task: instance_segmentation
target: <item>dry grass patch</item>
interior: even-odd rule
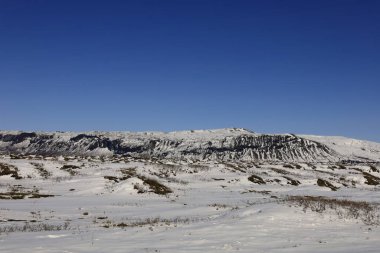
[[[285,199],[285,201],[293,205],[302,207],[305,213],[308,209],[309,210],[320,213],[323,213],[327,211],[331,211],[335,213],[339,218],[344,219],[360,219],[364,224],[371,225],[380,225],[380,219],[379,208],[378,206],[365,201],[356,201],[340,199],[332,198],[328,198],[320,196],[291,196]]]
[[[156,217],[154,218],[150,218],[133,220],[129,220],[117,223],[118,222],[113,222],[109,220],[105,221],[102,226],[106,228],[117,227],[121,228],[132,227],[154,226],[161,225],[165,225],[170,226],[168,225],[186,224],[190,223],[190,219],[188,218],[184,218],[178,217],[169,219],[167,218]]]
[[[29,223],[27,222],[23,225],[18,225],[14,224],[10,225],[0,226],[0,234],[4,233],[21,232],[33,232],[52,231],[56,231],[69,230],[70,228],[70,223],[66,222],[62,224],[57,224],[37,223]]]
[[[8,191],[0,193],[0,199],[9,200],[18,200],[28,198],[41,198],[54,197],[55,195],[44,194],[40,194],[38,189],[36,188],[31,189],[31,190],[23,188],[23,187],[19,185],[16,185],[9,187]]]
[[[60,170],[62,170],[66,171],[72,176],[74,176],[78,174],[77,170],[82,168],[78,167],[80,166],[72,165],[65,165],[61,167]]]
[[[45,179],[48,179],[52,174],[44,168],[43,164],[41,163],[35,163],[33,162],[31,163],[38,172],[41,177]]]
[[[121,177],[109,176],[104,176],[105,179],[116,182],[117,183],[128,179],[134,177],[139,179],[142,180],[144,185],[148,186],[150,190],[149,192],[152,192],[159,195],[165,195],[173,192],[172,191],[172,190],[155,179],[149,178],[145,176],[141,175],[137,173],[136,168],[127,168],[125,169],[121,169],[122,176]],[[140,185],[135,183],[134,188],[135,189],[136,189],[138,193],[143,193],[148,192]]]
[[[9,175],[14,178],[18,180],[23,178],[18,174],[18,168],[15,166],[9,164],[1,163],[0,164],[0,176],[4,176]]]

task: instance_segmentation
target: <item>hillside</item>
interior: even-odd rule
[[[163,133],[159,132],[88,132],[82,133],[60,132],[47,133],[10,132],[0,131],[0,154],[9,154],[37,155],[54,156],[60,155],[95,156],[106,156],[121,155],[139,158],[146,158],[169,159],[191,161],[207,160],[238,161],[276,161],[299,162],[336,162],[340,161],[373,162],[380,161],[380,144],[376,143],[336,137],[302,136],[291,134],[259,134],[243,129],[232,129],[202,130]]]

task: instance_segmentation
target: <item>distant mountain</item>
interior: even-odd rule
[[[102,156],[123,155],[140,158],[163,158],[179,160],[190,160],[259,161],[314,162],[337,162],[341,161],[352,162],[380,162],[380,144],[372,142],[339,137],[331,137],[285,134],[261,134],[239,128],[231,128],[229,129],[203,130],[182,131],[165,133],[161,132],[89,132],[80,133],[66,132],[34,132],[0,131],[0,154],[46,155],[50,156],[65,155],[88,156]]]

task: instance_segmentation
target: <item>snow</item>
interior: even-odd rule
[[[304,211],[302,207],[293,205],[285,200],[287,196],[319,196],[356,201],[364,201],[376,205],[380,203],[379,185],[367,185],[363,171],[380,178],[380,172],[373,171],[370,165],[380,169],[379,165],[360,164],[338,168],[335,163],[325,164],[314,164],[300,163],[297,169],[295,164],[262,162],[258,163],[239,161],[228,163],[220,161],[200,161],[190,164],[183,161],[172,161],[126,158],[122,159],[111,157],[102,161],[89,157],[53,157],[49,160],[43,159],[12,159],[2,156],[0,163],[17,166],[21,180],[6,176],[0,176],[0,193],[8,192],[12,186],[21,185],[24,190],[37,188],[40,194],[51,194],[55,197],[11,200],[0,199],[0,232],[13,227],[17,231],[0,233],[0,252],[208,252],[378,252],[380,245],[380,226],[375,224],[368,225],[357,219],[342,217],[331,211],[320,213],[309,210]],[[144,177],[153,179],[170,188],[174,192],[164,195],[156,194],[143,182]],[[336,192],[316,184],[318,177],[327,180],[339,188]],[[31,163],[43,164],[43,168],[52,174],[45,179]],[[61,169],[63,165],[74,165],[79,167],[74,176]],[[260,176],[266,183],[256,184],[247,180],[250,175]],[[290,184],[284,176],[297,180],[302,184],[296,186]],[[124,179],[124,170],[135,171],[136,175]],[[37,231],[27,232],[21,228],[27,223]],[[142,185],[146,192],[138,193],[135,184]],[[185,133],[173,133],[181,139]],[[56,226],[50,229],[46,226],[41,229],[37,225]],[[201,131],[199,136],[211,134]],[[218,131],[211,133],[217,135],[222,134]],[[115,181],[106,177],[116,177]],[[128,224],[123,227],[116,224]],[[67,221],[67,228],[62,229]]]
[[[326,136],[304,135],[300,135],[301,137],[319,142],[326,145],[340,154],[347,157],[352,158],[350,159],[364,158],[377,161],[380,161],[380,143],[373,142],[369,141],[358,140],[350,138],[335,136]]]

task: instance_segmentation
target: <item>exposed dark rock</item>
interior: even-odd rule
[[[225,135],[218,135],[217,138],[209,137],[194,140],[190,138],[174,138],[170,135],[131,135],[125,134],[115,135],[95,132],[78,134],[67,138],[64,133],[57,132],[52,134],[44,133],[30,133],[0,134],[0,141],[5,142],[0,147],[0,154],[42,155],[46,156],[69,155],[81,156],[94,155],[122,155],[140,158],[157,158],[205,160],[213,160],[234,161],[238,160],[265,161],[285,161],[292,162],[334,161],[338,159],[335,152],[322,144],[293,135],[270,135],[266,134],[258,135],[245,131],[238,134],[229,135],[232,130],[225,130]],[[24,145],[15,145],[27,139],[30,141]],[[190,134],[197,136],[196,132]]]

